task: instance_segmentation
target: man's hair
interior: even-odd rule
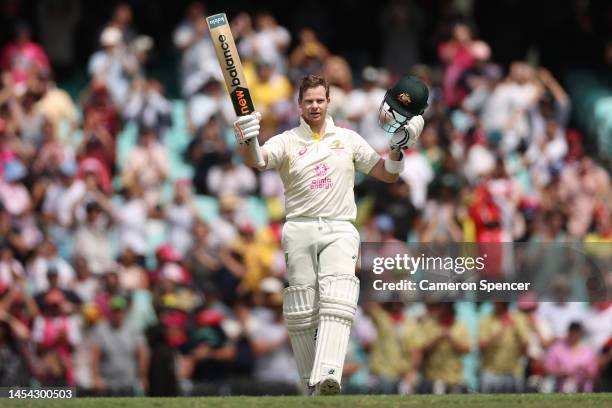
[[[298,100],[301,101],[304,93],[307,89],[314,88],[320,86],[324,86],[326,93],[326,98],[329,98],[329,83],[324,77],[317,75],[308,75],[303,77],[300,83],[298,96]]]

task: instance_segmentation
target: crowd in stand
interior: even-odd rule
[[[179,77],[185,116],[179,118],[160,81],[147,77],[146,62],[154,42],[132,26],[130,5],[120,4],[100,33],[99,46],[86,66],[90,80],[77,101],[53,83],[53,67],[26,25],[16,26],[14,39],[1,50],[0,127],[0,385],[71,385],[83,395],[297,394],[297,375],[282,313],[282,293],[286,270],[279,237],[283,220],[283,188],[275,171],[257,173],[240,162],[231,130],[234,116],[205,22],[206,10],[199,2],[191,4],[172,39],[180,58]],[[294,33],[279,25],[270,13],[231,15],[232,26],[256,108],[263,113],[260,142],[297,124],[296,83],[305,74],[321,73],[332,83],[330,112],[338,125],[353,128],[384,156],[389,138],[378,126],[378,109],[387,88],[402,74],[416,75],[428,84],[431,96],[419,145],[405,152],[405,169],[396,183],[387,185],[368,179],[358,179],[359,226],[364,242],[459,242],[612,243],[612,192],[609,173],[583,148],[584,134],[568,127],[572,101],[548,69],[517,61],[505,68],[497,64],[487,43],[476,38],[469,24],[459,20],[448,26],[449,36],[438,44],[438,64],[418,65],[418,44],[396,43],[385,54],[406,56],[408,66],[367,67],[360,73],[318,40],[315,31],[306,28]],[[346,392],[396,393],[612,391],[612,302],[601,301],[568,302],[574,286],[558,264],[552,302],[537,302],[528,296],[515,303],[363,303],[354,326],[344,375]],[[189,176],[177,176],[169,153],[180,130],[189,140],[182,156]],[[137,127],[137,141],[122,158],[118,149],[129,126]],[[266,210],[264,225],[257,224],[247,203],[255,198]],[[393,2],[388,19],[401,19],[412,3]],[[205,196],[218,206],[217,214],[204,213],[197,200]],[[612,288],[612,271],[602,278]],[[150,239],[162,231],[164,243]],[[609,245],[599,256],[612,256]],[[402,25],[388,24],[393,33]],[[471,355],[477,365],[465,365]]]

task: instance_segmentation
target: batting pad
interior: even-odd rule
[[[318,313],[314,306],[315,296],[315,291],[313,288],[304,286],[290,286],[283,290],[283,313],[287,324],[288,332],[291,342],[299,374],[303,392],[307,394],[308,390],[309,380],[314,360],[315,352],[315,338],[318,325]]]
[[[342,275],[333,278],[320,298],[319,309],[320,319],[314,364],[310,379],[310,385],[314,386],[326,377],[333,376],[340,384],[350,334],[351,326],[355,316],[359,291],[359,281],[354,275]]]

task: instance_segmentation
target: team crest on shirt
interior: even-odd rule
[[[329,168],[329,166],[325,163],[319,163],[321,164],[317,164],[314,169],[315,175],[318,177],[324,177],[327,175]]]
[[[344,145],[342,143],[338,138],[331,143],[330,148],[336,150],[340,149],[344,149]]]

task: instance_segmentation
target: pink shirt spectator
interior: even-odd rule
[[[8,44],[3,50],[0,59],[0,64],[3,69],[11,71],[13,79],[16,84],[25,82],[30,71],[35,67],[40,71],[47,72],[50,70],[50,66],[49,61],[43,49],[37,44],[33,42],[28,42],[21,44],[13,42]]]
[[[547,370],[557,378],[557,389],[562,392],[592,392],[594,382],[593,380],[597,372],[597,359],[595,353],[586,345],[579,343],[572,347],[567,340],[560,340],[552,346],[546,358],[545,365]]]

